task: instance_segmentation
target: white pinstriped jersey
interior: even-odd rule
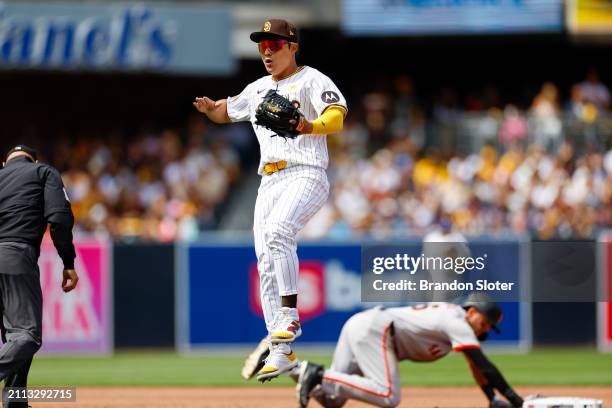
[[[472,328],[466,320],[466,313],[463,308],[455,304],[438,302],[418,305],[410,307],[387,308],[381,311],[387,317],[392,319],[394,328],[394,339],[398,360],[408,359],[414,361],[432,361],[441,358],[453,350],[457,351],[467,348],[478,348],[480,344]]]
[[[251,83],[238,95],[227,98],[227,110],[229,118],[232,122],[251,121],[260,145],[261,158],[258,173],[262,174],[263,164],[286,160],[290,166],[302,164],[326,169],[329,161],[327,146],[327,139],[325,135],[300,135],[292,140],[276,136],[274,132],[261,126],[255,125],[255,110],[268,90],[273,89],[290,100],[297,100],[300,104],[300,110],[307,120],[311,121],[317,118],[330,106],[341,106],[347,108],[346,100],[331,79],[314,68],[303,66],[295,73],[288,77],[278,81],[273,80],[271,75],[263,77]]]

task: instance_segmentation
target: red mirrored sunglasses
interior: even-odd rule
[[[260,53],[264,53],[266,49],[270,49],[270,51],[275,52],[283,48],[284,45],[289,43],[290,42],[284,39],[263,39],[265,40],[261,40],[258,44]]]

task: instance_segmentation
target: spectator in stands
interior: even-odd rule
[[[555,149],[561,141],[561,136],[562,124],[560,118],[560,107],[557,87],[552,82],[547,82],[542,85],[540,93],[533,100],[530,110],[533,122],[533,129],[535,137],[535,143],[547,149]]]
[[[604,111],[610,108],[610,93],[606,85],[600,82],[597,70],[592,67],[587,73],[586,80],[573,86],[571,92],[571,98],[567,109],[570,116],[570,129],[572,132],[572,137],[575,142],[588,148],[592,147],[597,148],[605,147],[605,141],[602,141],[598,134],[597,121],[604,113]]]
[[[587,73],[585,81],[579,84],[579,88],[586,103],[591,103],[599,110],[606,110],[610,108],[610,92],[606,85],[600,82],[598,71],[595,67],[591,67]]]
[[[503,119],[500,127],[499,136],[500,143],[507,149],[517,143],[521,143],[527,138],[527,122],[524,116],[522,116],[517,107],[511,104],[509,104],[504,108]]]

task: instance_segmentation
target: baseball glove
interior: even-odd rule
[[[304,115],[299,111],[299,102],[295,101],[291,101],[279,94],[274,90],[269,90],[264,97],[262,101],[256,108],[256,120],[255,124],[269,129],[275,132],[277,136],[293,139],[298,136],[300,126],[304,119]]]

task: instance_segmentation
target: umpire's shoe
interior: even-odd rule
[[[249,355],[245,361],[241,372],[242,376],[245,380],[249,380],[264,367],[266,358],[267,358],[270,352],[269,350],[270,346],[270,340],[268,336],[265,336],[259,343],[253,352]]]
[[[324,367],[305,360],[300,366],[300,371],[296,388],[297,396],[301,408],[307,407],[310,398],[310,394],[313,389],[322,382]]]
[[[265,364],[257,374],[257,379],[263,383],[267,380],[270,380],[279,376],[280,374],[288,372],[299,364],[298,358],[287,344],[273,344],[271,347],[270,353],[265,360]]]

